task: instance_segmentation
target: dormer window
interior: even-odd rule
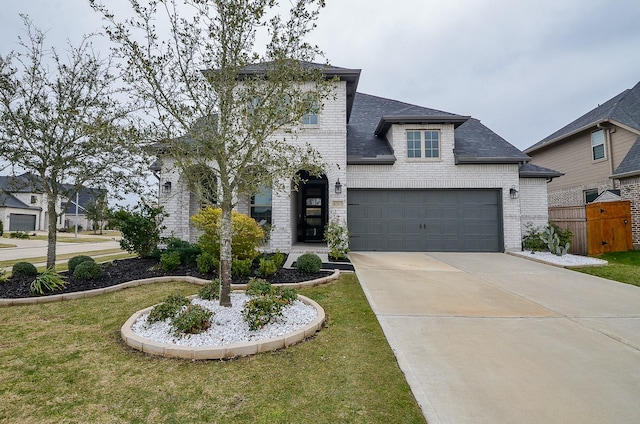
[[[406,132],[407,142],[407,158],[414,159],[419,159],[423,158],[430,159],[440,159],[440,130],[411,130]]]

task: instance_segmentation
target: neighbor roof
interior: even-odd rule
[[[0,207],[5,207],[22,209],[39,210],[43,210],[39,207],[36,207],[28,205],[18,199],[6,191],[0,190]]]
[[[533,164],[529,162],[520,165],[519,169],[519,173],[520,177],[525,178],[545,178],[550,179],[562,176],[564,174],[560,172],[547,168]]]
[[[455,131],[455,147],[454,152],[457,163],[521,163],[529,161],[529,157],[475,119],[464,116],[361,93],[356,93],[352,114],[347,127],[347,160],[349,164],[393,164],[396,160],[394,153],[385,136],[386,132],[392,124],[405,123],[449,123],[457,127]]]
[[[632,176],[640,172],[640,137],[638,137],[612,176],[614,178],[621,178],[625,177]]]
[[[525,150],[526,154],[537,150],[559,141],[567,137],[593,127],[598,124],[611,121],[631,128],[640,131],[640,82],[631,89],[628,89],[588,112],[562,128]]]

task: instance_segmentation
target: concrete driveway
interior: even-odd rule
[[[361,284],[418,402],[430,424],[445,423],[519,423],[640,423],[640,288],[606,280],[504,254],[351,252],[350,256]]]

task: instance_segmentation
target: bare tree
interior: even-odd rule
[[[231,212],[240,197],[255,194],[260,185],[270,185],[274,190],[286,188],[301,168],[318,174],[323,161],[312,147],[295,141],[300,121],[305,114],[322,106],[322,102],[332,94],[331,84],[323,73],[324,66],[312,63],[320,51],[303,40],[315,25],[323,0],[293,0],[288,14],[282,15],[276,0],[185,0],[178,6],[175,0],[150,0],[145,7],[139,1],[131,0],[134,17],[120,22],[104,5],[95,0],[89,1],[108,21],[107,32],[117,46],[117,56],[123,59],[126,81],[145,104],[158,138],[166,141],[161,144],[166,166],[173,164],[204,204],[215,204],[221,208],[221,305],[230,306],[231,262]],[[264,31],[268,37],[263,55],[256,52],[256,31]],[[164,25],[169,28],[166,39],[158,29]]]
[[[62,200],[73,199],[76,193],[85,184],[94,184],[101,187],[123,187],[132,191],[139,186],[136,176],[142,175],[140,140],[125,120],[130,114],[117,101],[114,83],[116,79],[110,61],[103,59],[92,50],[91,36],[84,37],[79,46],[73,47],[70,43],[62,55],[55,48],[45,49],[45,35],[23,14],[27,37],[18,39],[21,49],[0,57],[0,158],[9,162],[14,167],[27,171],[28,178],[20,179],[34,189],[42,190],[47,195],[48,237],[47,267],[55,266],[57,205]]]

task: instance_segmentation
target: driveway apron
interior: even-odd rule
[[[350,256],[361,284],[417,400],[430,424],[491,423],[640,423],[640,288],[500,253],[406,253],[352,252]]]

